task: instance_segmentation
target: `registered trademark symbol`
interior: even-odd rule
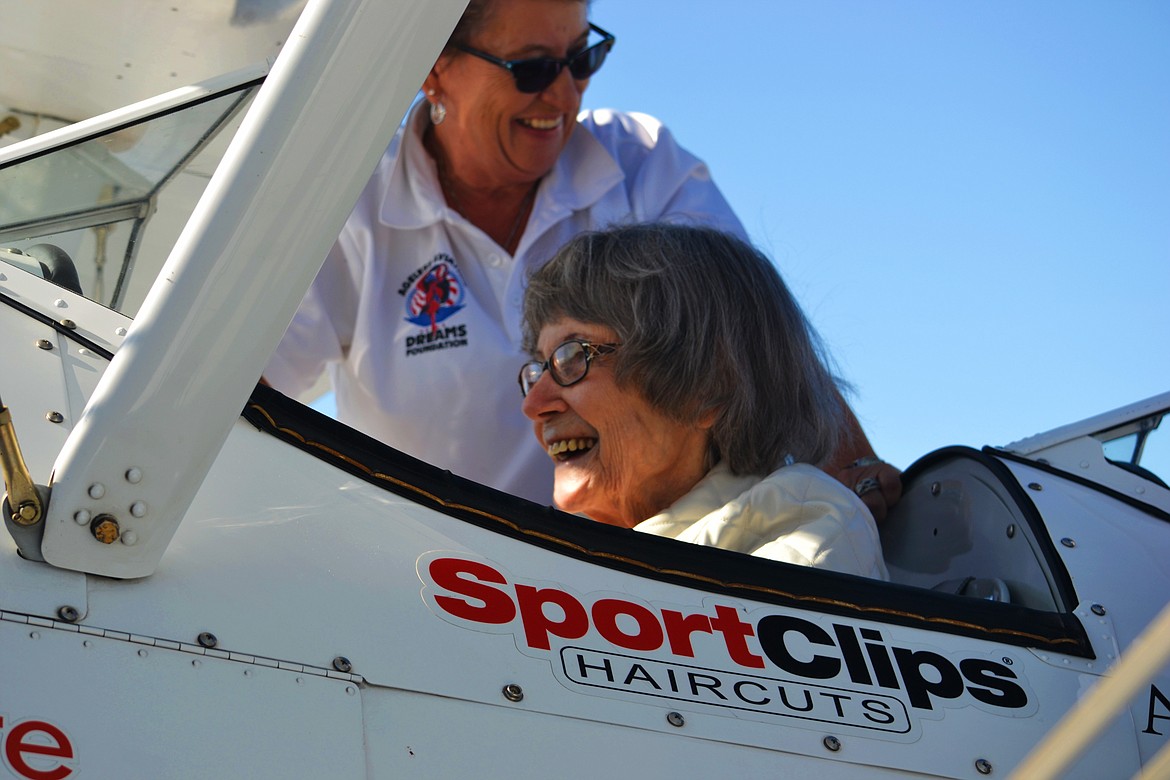
[[[1012,659],[1008,657],[1004,656],[1002,660],[1004,664],[1010,666],[1014,663]]]

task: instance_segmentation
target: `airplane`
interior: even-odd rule
[[[950,447],[926,454],[904,472],[905,496],[880,529],[891,583],[788,565],[612,528],[507,495],[411,458],[257,382],[267,359],[460,12],[459,1],[309,0],[276,56],[0,148],[0,441],[6,492],[0,555],[0,777],[423,777],[767,776],[816,772],[821,777],[1165,777],[1170,775],[1170,563],[1170,487],[1141,463],[1170,407],[1170,392],[1002,447]]]
[[[5,44],[0,50],[0,67],[7,76],[0,85],[1,145],[8,144],[257,62],[272,63],[304,5],[304,0],[210,0],[136,3],[113,0],[99,4],[78,0],[55,0],[51,4],[7,2],[3,5]]]

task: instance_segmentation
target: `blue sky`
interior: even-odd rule
[[[880,455],[902,467],[939,446],[1001,444],[1170,390],[1170,5],[1162,0],[1056,1],[958,0],[736,0],[657,3],[593,0],[591,18],[617,36],[617,46],[585,96],[585,106],[644,111],[662,119],[685,146],[704,159],[756,243],[773,258],[829,346],[841,374],[855,386],[854,406]]]

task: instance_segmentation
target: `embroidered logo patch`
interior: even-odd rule
[[[416,279],[408,282],[402,292],[405,296],[405,319],[412,324],[430,329],[432,333],[437,332],[439,324],[464,308],[464,284],[451,257],[445,254],[439,254],[426,266],[416,272]]]
[[[428,262],[411,273],[397,290],[404,299],[405,321],[423,329],[406,337],[406,355],[412,356],[434,351],[468,346],[467,325],[455,323],[442,324],[464,308],[465,285],[453,257],[445,253],[438,253]]]

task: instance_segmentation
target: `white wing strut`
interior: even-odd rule
[[[132,326],[56,462],[42,552],[56,566],[121,578],[152,574],[335,237],[463,9],[466,0],[310,0]],[[98,542],[94,520],[107,516],[116,522],[116,540]]]
[[[1143,686],[1147,685],[1170,660],[1170,603],[1131,645],[1113,669],[1086,694],[1014,771],[1010,780],[1048,780],[1061,777],[1071,764],[1093,743]],[[1170,769],[1170,752],[1164,747],[1138,777],[1166,778]]]

